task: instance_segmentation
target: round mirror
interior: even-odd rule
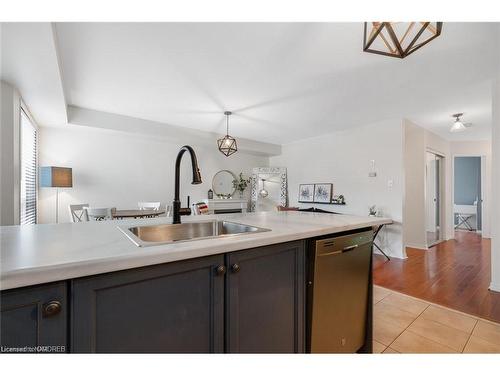
[[[237,178],[231,171],[225,170],[221,170],[214,175],[212,183],[212,188],[215,195],[220,196],[224,196],[228,197],[231,196],[235,193],[235,189],[233,185],[233,181]]]

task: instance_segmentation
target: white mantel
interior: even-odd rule
[[[231,198],[227,199],[206,199],[205,202],[208,206],[209,213],[212,214],[216,213],[216,211],[225,210],[241,210],[242,213],[246,213],[248,206],[248,201],[245,199],[238,199]]]

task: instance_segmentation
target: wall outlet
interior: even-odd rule
[[[388,188],[391,189],[393,186],[393,180],[391,179],[389,179],[387,183]]]

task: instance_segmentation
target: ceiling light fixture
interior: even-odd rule
[[[259,196],[263,198],[266,198],[268,196],[268,192],[265,188],[265,183],[266,179],[261,179],[262,183],[262,188],[259,192]]]
[[[225,111],[224,114],[226,117],[226,135],[223,137],[217,140],[218,147],[219,151],[225,155],[227,157],[228,157],[237,152],[237,146],[236,139],[233,137],[229,136],[228,132],[229,124],[229,116],[233,113],[229,111]]]
[[[451,116],[455,118],[455,121],[451,127],[449,131],[453,133],[454,132],[460,132],[466,130],[466,126],[460,121],[460,117],[463,116],[463,113],[458,113]]]
[[[439,36],[441,33],[443,22],[364,22],[364,39],[363,50],[366,52],[399,58],[403,58],[409,55]]]

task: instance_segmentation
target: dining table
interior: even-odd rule
[[[156,210],[152,209],[122,209],[120,210],[114,210],[112,213],[113,219],[139,218],[149,218],[156,217],[165,213],[167,211],[164,209],[160,209]]]

